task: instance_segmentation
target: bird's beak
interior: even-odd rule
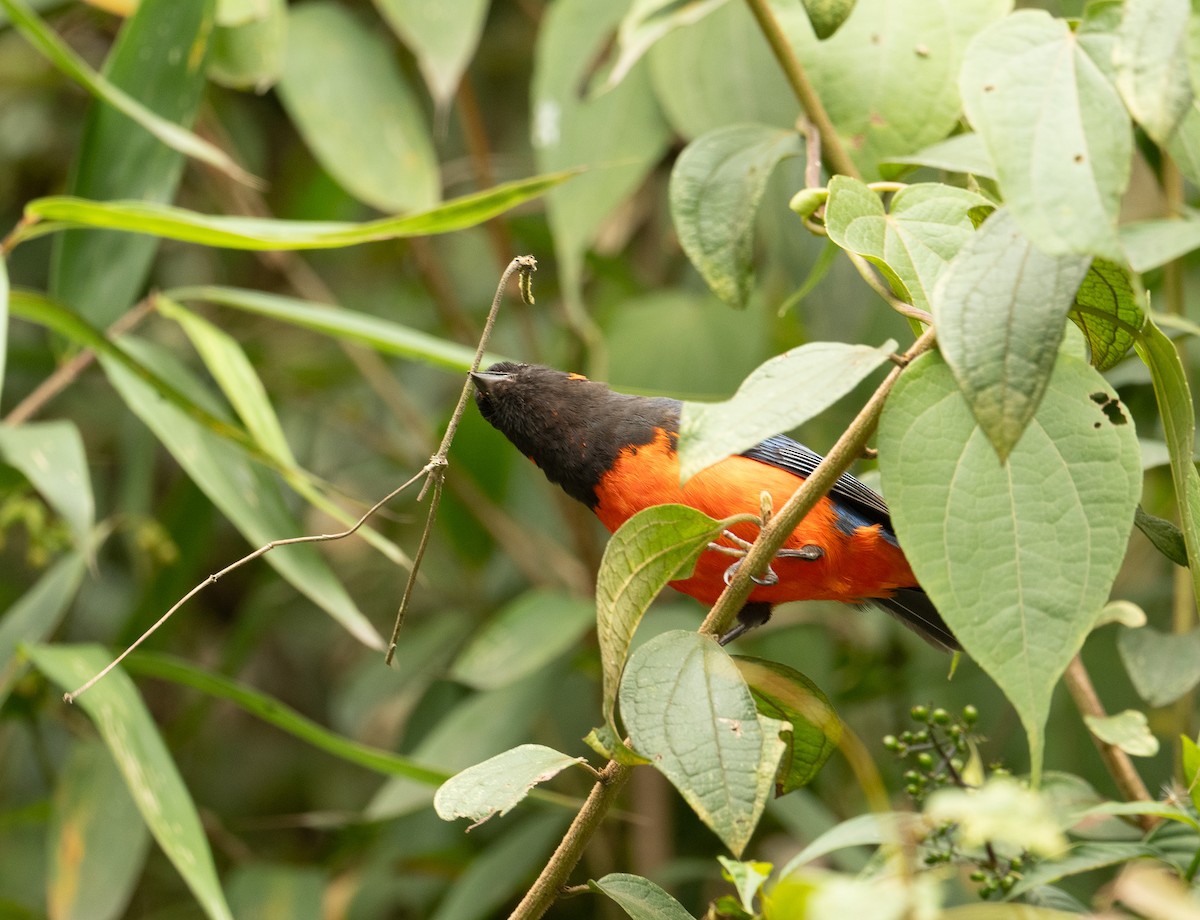
[[[502,373],[480,372],[472,372],[470,376],[477,389],[481,392],[487,394],[493,386],[507,379],[508,375]]]

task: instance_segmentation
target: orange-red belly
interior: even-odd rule
[[[705,470],[680,487],[678,459],[665,432],[661,432],[653,443],[624,450],[597,488],[596,515],[613,532],[632,515],[655,504],[684,503],[718,520],[736,514],[759,514],[761,491],[770,492],[774,508],[780,509],[804,480],[784,470],[741,456],[731,457]],[[774,604],[795,600],[834,600],[846,602],[891,595],[897,588],[915,586],[916,580],[900,549],[883,536],[881,525],[861,526],[848,532],[840,522],[834,505],[828,497],[822,499],[786,540],[784,549],[815,545],[825,552],[818,561],[779,557],[770,565],[779,578],[777,584],[755,587],[749,599]],[[701,555],[691,578],[670,583],[675,588],[707,604],[713,604],[725,587],[723,575],[736,558],[710,549]],[[738,524],[730,529],[744,540],[753,540],[758,530],[753,524]]]

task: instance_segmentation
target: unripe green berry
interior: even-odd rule
[[[951,722],[951,717],[948,711],[940,707],[933,710],[930,717],[931,721],[935,724],[946,726]]]
[[[927,706],[918,704],[913,706],[910,711],[911,718],[915,721],[922,722],[927,721],[929,714],[929,710]]]
[[[977,708],[973,705],[967,704],[962,711],[962,721],[968,725],[973,725],[978,720],[979,714]]]

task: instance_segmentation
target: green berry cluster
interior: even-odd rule
[[[957,718],[944,708],[916,704],[910,711],[911,720],[919,724],[916,728],[882,738],[883,746],[908,766],[903,775],[906,793],[918,808],[935,789],[948,786],[966,789],[971,785],[963,778],[963,769],[974,744],[982,739],[974,731],[979,715],[976,706],[966,704]],[[932,828],[921,842],[926,866],[949,864],[974,867],[969,877],[978,887],[978,895],[985,900],[996,894],[1006,895],[1016,884],[1025,865],[1024,854],[1011,857],[1000,857],[989,843],[982,853],[964,853],[959,845],[956,825],[948,823]],[[1002,767],[994,766],[989,772],[996,774],[1006,772]]]

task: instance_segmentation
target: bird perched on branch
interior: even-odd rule
[[[677,445],[681,404],[678,400],[620,394],[582,376],[536,365],[502,362],[474,375],[476,402],[484,418],[543,470],[548,479],[588,506],[611,532],[644,508],[667,503],[686,504],[716,519],[760,511],[761,493],[769,492],[774,507],[782,507],[822,458],[788,437],[776,435],[744,453],[713,464],[681,485]],[[833,600],[853,604],[873,603],[885,609],[934,645],[952,651],[958,643],[916,580],[894,534],[886,504],[878,494],[848,474],[843,474],[788,538],[754,588],[735,625],[721,640],[722,644],[767,621],[775,604],[798,600]],[[748,547],[758,531],[754,524],[737,524],[700,556],[692,576],[671,583],[674,588],[712,606],[731,576],[731,556]]]

